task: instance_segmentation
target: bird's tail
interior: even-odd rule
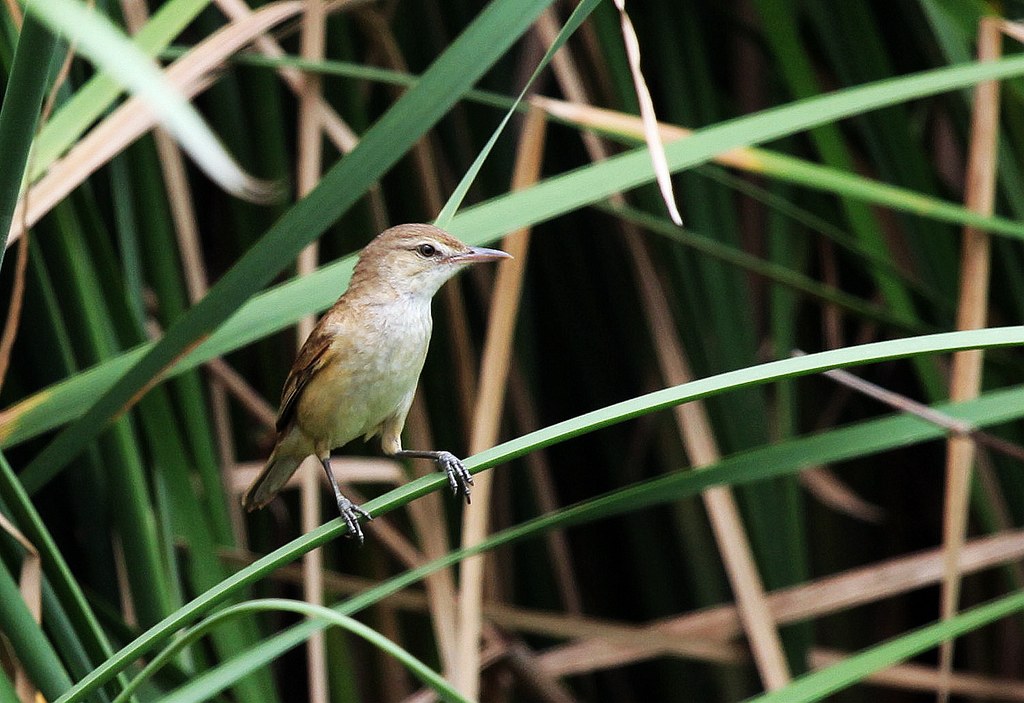
[[[279,445],[271,455],[263,469],[247,490],[242,499],[242,505],[249,512],[263,507],[271,501],[294,473],[304,458],[280,453]]]

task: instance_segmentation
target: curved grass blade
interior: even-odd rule
[[[113,702],[124,703],[144,681],[186,647],[197,641],[223,622],[248,614],[282,611],[295,613],[324,624],[338,626],[364,639],[399,661],[443,700],[468,703],[468,699],[459,694],[447,681],[401,647],[369,627],[350,617],[323,606],[289,599],[257,599],[226,608],[202,621],[154,658],[132,681]],[[166,702],[183,703],[187,700],[203,701],[211,699],[217,693],[193,682],[162,699]]]
[[[41,130],[35,143],[32,168],[28,180],[34,181],[85,132],[89,125],[99,118],[122,92],[121,86],[108,75],[103,73],[93,77],[61,106]],[[210,0],[169,0],[158,7],[151,18],[132,38],[133,43],[148,56],[152,56],[164,48],[209,4]]]
[[[858,682],[877,672],[937,646],[941,643],[978,629],[983,626],[1024,610],[1024,591],[1020,591],[970,609],[945,621],[937,622],[856,654],[836,665],[802,676],[783,688],[749,699],[751,703],[808,703],[821,700]]]
[[[649,413],[732,390],[831,369],[931,353],[939,353],[971,348],[993,348],[1024,344],[1024,326],[947,333],[880,342],[790,358],[733,371],[650,393],[587,413],[511,440],[464,460],[465,466],[475,473],[538,449]],[[339,517],[263,557],[190,602],[138,637],[80,681],[59,703],[70,703],[83,698],[184,626],[242,588],[345,532],[345,524]],[[446,476],[436,473],[415,480],[364,504],[370,515],[381,515],[447,485]],[[567,524],[590,515],[607,513],[609,502],[617,501],[619,512],[641,504],[638,500],[667,500],[680,494],[669,492],[665,476],[643,484],[626,500],[604,497],[576,509]],[[740,474],[750,480],[769,477],[774,469],[760,462],[730,469],[709,468],[687,474],[679,484],[695,492],[717,483],[735,481]],[[936,426],[914,419],[923,432],[942,432]],[[546,525],[560,520],[546,516],[528,524]]]
[[[171,86],[157,65],[104,16],[74,0],[47,0],[30,4],[27,9],[55,33],[67,35],[73,42],[76,50],[146,101],[163,125],[205,173],[227,191],[239,197],[258,202],[271,200],[276,187],[246,174],[237,164],[192,105]]]

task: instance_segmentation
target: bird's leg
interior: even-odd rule
[[[397,457],[414,458],[424,458],[433,460],[441,470],[446,473],[453,493],[462,493],[465,497],[468,505],[470,501],[471,487],[473,483],[472,475],[459,458],[450,452],[446,451],[412,450],[399,450],[393,455]]]
[[[330,483],[334,491],[340,515],[347,525],[349,530],[349,536],[357,538],[362,545],[364,541],[364,535],[359,522],[360,517],[372,520],[372,516],[362,508],[352,502],[342,494],[331,467],[329,455],[321,458],[321,462]]]

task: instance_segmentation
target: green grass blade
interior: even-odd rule
[[[57,45],[56,39],[35,18],[29,17],[24,22],[15,53],[13,63],[0,108],[0,154],[4,154],[4,167],[0,173],[0,265],[3,260],[14,211],[19,196],[28,156],[47,85],[48,70]],[[36,0],[35,5],[47,0]]]
[[[281,611],[304,615],[309,619],[340,627],[364,639],[399,661],[443,700],[468,703],[468,699],[462,696],[443,678],[405,650],[365,625],[349,617],[323,606],[288,599],[257,599],[226,608],[198,624],[156,657],[130,684],[114,702],[121,703],[145,680],[174,656],[183,648],[192,644],[223,623],[244,615]],[[192,682],[164,698],[165,703],[185,703],[191,701],[199,703],[220,692]]]
[[[1016,592],[993,601],[967,610],[945,621],[937,622],[854,655],[836,665],[802,676],[783,688],[750,699],[750,703],[801,703],[821,700],[897,663],[937,646],[942,642],[973,631],[983,626],[1024,610],[1024,592]]]
[[[32,169],[28,179],[34,181],[85,132],[87,128],[109,108],[122,91],[122,86],[104,72],[93,77],[60,107],[42,129],[36,141]],[[148,22],[131,39],[139,50],[149,56],[154,56],[165,47],[209,4],[209,0],[170,0],[160,5]]]
[[[62,694],[70,688],[72,683],[58,655],[29,611],[13,577],[4,564],[0,562],[0,602],[4,603],[0,611],[0,629],[6,636],[29,677],[47,699],[52,699]]]
[[[208,176],[226,190],[236,196],[257,200],[268,199],[272,187],[246,174],[228,153],[194,107],[173,87],[153,60],[140,50],[106,17],[74,0],[48,0],[27,6],[54,33],[67,35],[77,50],[145,101],[164,127],[176,138],[179,144]]]

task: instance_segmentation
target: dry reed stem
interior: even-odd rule
[[[530,239],[529,229],[525,228],[505,236],[501,247],[514,257],[497,268],[492,303],[482,355],[477,401],[473,416],[469,453],[475,454],[494,445],[498,438],[515,330]],[[452,673],[453,685],[467,697],[473,700],[479,696],[480,640],[483,618],[482,610],[485,555],[467,558],[460,567],[459,592],[460,601],[456,664]],[[517,191],[533,185],[540,176],[546,132],[546,121],[541,111],[531,110],[526,119],[517,151],[511,189]],[[462,533],[463,549],[485,540],[489,527],[493,472],[477,474],[473,493],[477,500],[476,505],[466,512]]]
[[[904,556],[771,592],[765,600],[776,622],[782,625],[810,620],[939,583],[944,575],[944,555],[941,547],[920,553]],[[664,650],[640,637],[630,647],[594,638],[555,647],[541,655],[541,661],[553,674],[568,675],[620,666],[662,655]],[[733,604],[705,609],[648,624],[644,630],[649,634],[725,642],[744,633],[739,613]],[[1024,559],[1024,528],[970,541],[960,555],[959,570],[966,574]]]
[[[23,226],[31,227],[88,177],[156,124],[155,118],[143,102],[133,96],[116,109],[73,146],[65,156],[55,161],[44,175],[30,189],[31,201],[24,213],[16,208],[8,242],[16,241],[24,231]],[[232,54],[252,42],[253,38],[302,11],[303,4],[295,0],[287,0],[262,7],[246,19],[225,26],[202,41],[188,54],[177,61],[164,72],[167,80],[187,98],[193,97],[214,82],[216,69]]]
[[[508,644],[503,657],[502,661],[525,686],[527,695],[541,701],[552,703],[571,703],[575,700],[570,691],[566,688],[556,679],[547,675],[537,664],[535,653],[520,641],[515,641]]]
[[[941,589],[941,618],[946,621],[957,612],[961,579],[957,571],[958,552],[963,548],[967,526],[972,465],[975,451],[975,443],[966,436],[952,436],[947,442],[946,485],[942,540],[946,555],[946,570]],[[992,215],[994,205],[1000,86],[998,81],[984,81],[975,87],[965,188],[965,208],[980,214]],[[957,311],[956,330],[984,328],[986,320],[990,270],[990,235],[974,227],[964,227],[962,240],[959,301]],[[981,349],[953,353],[950,382],[950,399],[956,402],[977,398],[981,387],[983,355]],[[993,61],[1001,56],[1001,22],[982,17],[978,31],[978,60]],[[944,641],[940,649],[940,669],[944,676],[952,670],[953,640]],[[946,687],[940,686],[937,700],[948,701],[949,693]]]
[[[268,430],[275,431],[277,412],[262,395],[257,392],[245,381],[244,377],[222,358],[218,357],[204,363],[204,367],[220,384],[224,386],[250,416]]]
[[[821,374],[846,387],[879,401],[898,411],[913,415],[925,421],[948,430],[953,435],[971,438],[974,443],[982,445],[1018,461],[1024,461],[1024,447],[991,434],[967,421],[955,417],[905,396],[859,377],[850,372],[840,369],[831,369]],[[792,356],[801,356],[805,353],[795,349]],[[1007,521],[1004,527],[1008,527],[1011,523]]]
[[[778,634],[765,606],[763,588],[732,493],[728,488],[718,487],[707,490],[703,497],[728,576],[741,608],[756,662],[766,688],[773,689],[785,685],[789,679],[788,667]],[[663,293],[659,287],[650,258],[639,236],[625,236],[624,240],[631,255],[650,332],[654,339],[663,378],[670,386],[692,380],[684,351],[677,337],[668,331],[676,329]],[[695,467],[717,462],[719,453],[702,403],[697,402],[675,407],[674,412],[685,449]],[[586,102],[581,80],[569,54],[560,51],[554,58],[553,67],[562,89],[575,107]],[[607,151],[595,134],[583,133],[584,142],[592,161],[606,158]],[[540,30],[552,39],[553,19],[545,13],[538,24]],[[530,103],[547,105],[547,109],[561,109],[570,103],[554,105],[546,99]],[[613,201],[622,202],[621,195],[615,195]],[[602,116],[609,117],[609,111],[599,111]]]
[[[17,338],[22,311],[29,250],[29,238],[26,227],[26,234],[19,242],[9,303],[0,341],[0,388],[3,387],[9,367],[14,344]],[[23,197],[28,196],[27,191]]]
[[[437,571],[425,578],[425,585],[430,602],[431,622],[437,644],[443,671],[449,672],[456,656],[457,622],[456,587],[453,569],[449,567]],[[442,492],[432,492],[408,505],[409,515],[425,556],[431,560],[438,559],[448,553],[450,547]],[[412,447],[429,447],[434,446],[422,390],[420,388],[414,398],[405,429]],[[434,470],[421,462],[412,462],[414,475],[422,476]]]
[[[561,100],[540,95],[531,96],[526,99],[529,104],[543,110],[551,116],[578,126],[619,133],[643,138],[643,123],[637,116],[589,104],[586,100],[586,95],[568,91],[559,77],[559,84],[569,100]],[[721,153],[710,159],[718,164],[756,173],[761,171],[758,149],[750,147],[739,147]],[[694,130],[660,121],[658,125],[662,140],[669,142],[689,137]],[[590,132],[583,132],[580,137],[587,141],[600,139]],[[557,54],[551,63],[558,75],[560,62]]]
[[[21,8],[18,4],[17,0],[5,0],[6,9],[12,20],[13,27],[19,32],[20,32],[23,21],[23,16]]]
[[[319,74],[309,73],[303,76],[299,90],[296,168],[297,199],[304,198],[315,188],[320,179],[322,159],[322,136],[320,127],[321,81]],[[313,531],[321,522],[321,492],[319,478],[322,468],[314,458],[308,456],[300,467],[301,530],[304,534]],[[300,54],[305,61],[318,61],[324,58],[326,12],[323,0],[307,0],[301,23]],[[307,641],[307,695],[311,703],[327,703],[329,698],[326,644],[324,631],[317,631]],[[314,605],[324,605],[323,566],[323,549],[319,548],[303,554],[303,600]],[[297,265],[297,276],[307,276],[317,269],[319,245],[314,241],[299,254]],[[315,326],[315,315],[305,315],[297,325],[297,347],[301,347]]]
[[[715,487],[705,491],[702,496],[725,569],[734,593],[758,670],[767,690],[783,687],[790,679],[788,666],[777,629],[766,603],[763,586],[732,491],[726,487]],[[641,239],[633,238],[627,240],[647,322],[663,378],[668,385],[678,385],[694,379],[684,349],[675,331],[675,324],[648,251]],[[677,406],[672,410],[686,452],[695,469],[716,463],[720,458],[712,426],[702,403],[694,402]]]
[[[380,683],[379,696],[382,701],[399,701],[409,696],[416,688],[413,683],[411,674],[404,665],[384,651],[374,647],[369,654],[375,660],[372,665],[376,668]],[[400,611],[391,604],[382,601],[374,604],[366,614],[367,621],[372,621],[372,627],[381,635],[392,642],[399,643],[403,641],[403,634],[400,622]],[[383,581],[389,577],[388,569],[391,560],[383,551],[375,551],[370,557],[369,569],[372,578]]]
[[[838,512],[867,523],[876,524],[881,523],[886,515],[884,510],[862,498],[826,467],[816,467],[800,472],[799,479],[801,485],[821,503]]]

